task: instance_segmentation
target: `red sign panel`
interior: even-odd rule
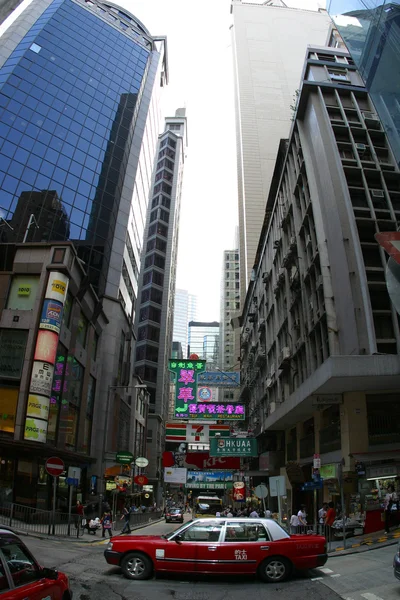
[[[183,454],[175,452],[170,452],[168,451],[163,453],[163,467],[183,467],[192,470],[240,470],[240,457],[210,457],[209,452],[196,452]]]
[[[240,481],[233,483],[233,501],[238,502],[244,502],[246,499],[246,492],[245,483]]]
[[[134,477],[134,481],[137,485],[144,486],[142,485],[147,485],[149,481],[147,477],[143,475],[138,475]]]
[[[57,477],[61,475],[65,468],[64,462],[60,458],[56,457],[50,457],[52,458],[48,458],[45,464],[45,468],[48,474],[54,477]]]

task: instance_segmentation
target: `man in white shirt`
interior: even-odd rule
[[[217,511],[216,514],[216,518],[220,518],[221,517],[221,513]]]
[[[323,505],[321,509],[319,509],[318,513],[318,517],[320,533],[322,535],[326,534],[325,533],[325,520],[328,508],[328,504],[327,503],[323,503]]]
[[[255,509],[252,509],[254,510],[250,513],[249,518],[259,518],[259,515]]]

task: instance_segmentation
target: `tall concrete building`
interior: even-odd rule
[[[189,321],[197,319],[197,297],[186,290],[181,289],[177,289],[175,295],[174,310],[173,341],[180,342],[182,348],[183,358],[187,358],[188,336],[188,327]]]
[[[288,136],[293,115],[291,106],[295,105],[296,91],[299,87],[304,57],[308,43],[325,45],[331,20],[324,10],[316,11],[288,8],[289,2],[269,1],[260,5],[247,3],[241,0],[232,0],[231,11],[233,15],[232,42],[234,62],[238,189],[240,245],[241,299],[243,303],[254,264],[259,237],[264,219],[266,203],[271,183],[280,139]]]
[[[360,0],[345,1],[329,0],[327,4],[327,8],[354,61],[364,79],[367,88],[386,131],[398,164],[400,164],[400,109],[399,105],[400,79],[400,8],[399,3],[392,0],[383,0],[369,4]]]
[[[135,358],[135,372],[144,381],[150,394],[150,400],[147,430],[147,451],[149,460],[148,475],[150,483],[154,488],[154,496],[157,503],[161,503],[162,486],[161,481],[161,461],[165,440],[165,423],[167,419],[170,390],[170,375],[168,369],[168,360],[172,357],[173,339],[173,323],[179,224],[183,176],[188,140],[186,113],[185,108],[179,108],[174,116],[166,119],[164,132],[158,137],[157,154],[152,183],[151,203],[146,225],[142,265],[139,285],[138,306],[136,320],[137,342]]]
[[[302,492],[303,481],[311,481],[314,453],[320,454],[323,485],[320,500],[340,502],[340,485],[344,486],[346,513],[357,518],[364,513],[366,533],[381,529],[381,513],[382,491],[388,484],[397,484],[399,475],[400,405],[398,401],[400,332],[398,317],[387,292],[385,278],[387,259],[374,237],[377,232],[396,231],[400,215],[400,172],[383,126],[354,63],[347,51],[333,48],[309,47],[295,119],[288,139],[282,142],[267,205],[269,219],[264,224],[259,242],[254,278],[249,287],[242,314],[242,399],[249,402],[249,416],[270,471],[286,476],[288,512],[305,502],[308,514],[313,514],[312,495]]]
[[[62,455],[67,466],[84,464],[82,487],[84,495],[91,475],[98,477],[98,490],[103,492],[106,468],[115,468],[115,451],[144,452],[146,404],[136,402],[138,378],[133,374],[134,325],[141,253],[154,155],[159,131],[159,93],[169,80],[165,38],[152,36],[145,26],[132,14],[113,4],[81,0],[34,0],[2,35],[0,49],[0,104],[1,108],[0,199],[1,220],[0,269],[15,278],[27,276],[47,277],[46,267],[41,268],[45,255],[14,261],[20,243],[37,247],[63,242],[75,251],[56,252],[60,276],[46,298],[57,296],[57,307],[51,311],[53,321],[64,310],[71,318],[64,318],[58,340],[47,336],[45,348],[53,384],[43,391],[39,416],[27,427],[28,398],[36,373],[43,371],[33,341],[46,339],[37,325],[49,327],[36,312],[28,327],[26,317],[10,320],[7,307],[1,315],[1,334],[6,336],[19,329],[30,330],[28,343],[17,348],[27,366],[17,377],[1,372],[0,385],[17,390],[16,424],[1,441],[1,454],[13,461],[13,474],[18,477],[20,448],[29,454],[21,466],[29,471],[35,487],[46,455]],[[80,285],[68,285],[76,259],[86,276],[74,278]],[[40,282],[27,285],[32,303],[38,290],[48,289]],[[89,384],[91,397],[90,419],[85,424]],[[32,309],[43,310],[41,304],[25,304],[26,316]],[[89,293],[96,309],[89,309],[85,300]],[[103,327],[97,328],[98,315],[103,315]],[[98,365],[95,371],[90,359],[91,354]],[[36,490],[30,502],[36,503]]]
[[[223,254],[223,259],[221,285],[220,296],[221,294],[220,311],[220,336],[219,359],[219,367],[223,372],[236,371],[240,371],[239,348],[240,329],[233,329],[232,320],[240,311],[240,275],[239,252],[238,248],[230,250],[225,250]],[[235,395],[231,389],[223,389],[223,400],[233,400]]]

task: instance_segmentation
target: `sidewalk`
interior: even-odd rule
[[[12,527],[12,531],[18,535],[22,536],[33,537],[39,539],[60,542],[88,544],[98,543],[110,538],[102,538],[100,529],[97,535],[90,534],[86,532],[81,536],[79,538],[75,536],[66,536],[48,535],[44,533],[32,532],[24,530],[18,530],[18,527]],[[164,521],[164,517],[159,519],[131,527],[131,531],[142,529],[151,525]],[[113,531],[113,535],[119,535],[122,531]]]
[[[391,532],[387,535],[384,530],[370,534],[346,538],[346,547],[343,540],[332,540],[330,544],[330,549],[328,553],[330,557],[352,554],[391,545],[397,544],[400,540],[400,528],[392,528]]]

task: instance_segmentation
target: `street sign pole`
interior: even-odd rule
[[[281,525],[281,503],[280,486],[279,481],[278,479],[276,483],[278,502],[278,521]]]
[[[56,488],[57,476],[53,476],[53,494],[52,521],[52,534],[55,535],[55,523],[56,503]]]
[[[69,487],[69,500],[68,519],[68,537],[70,534],[71,517],[72,505],[72,501],[73,487],[71,484]]]

